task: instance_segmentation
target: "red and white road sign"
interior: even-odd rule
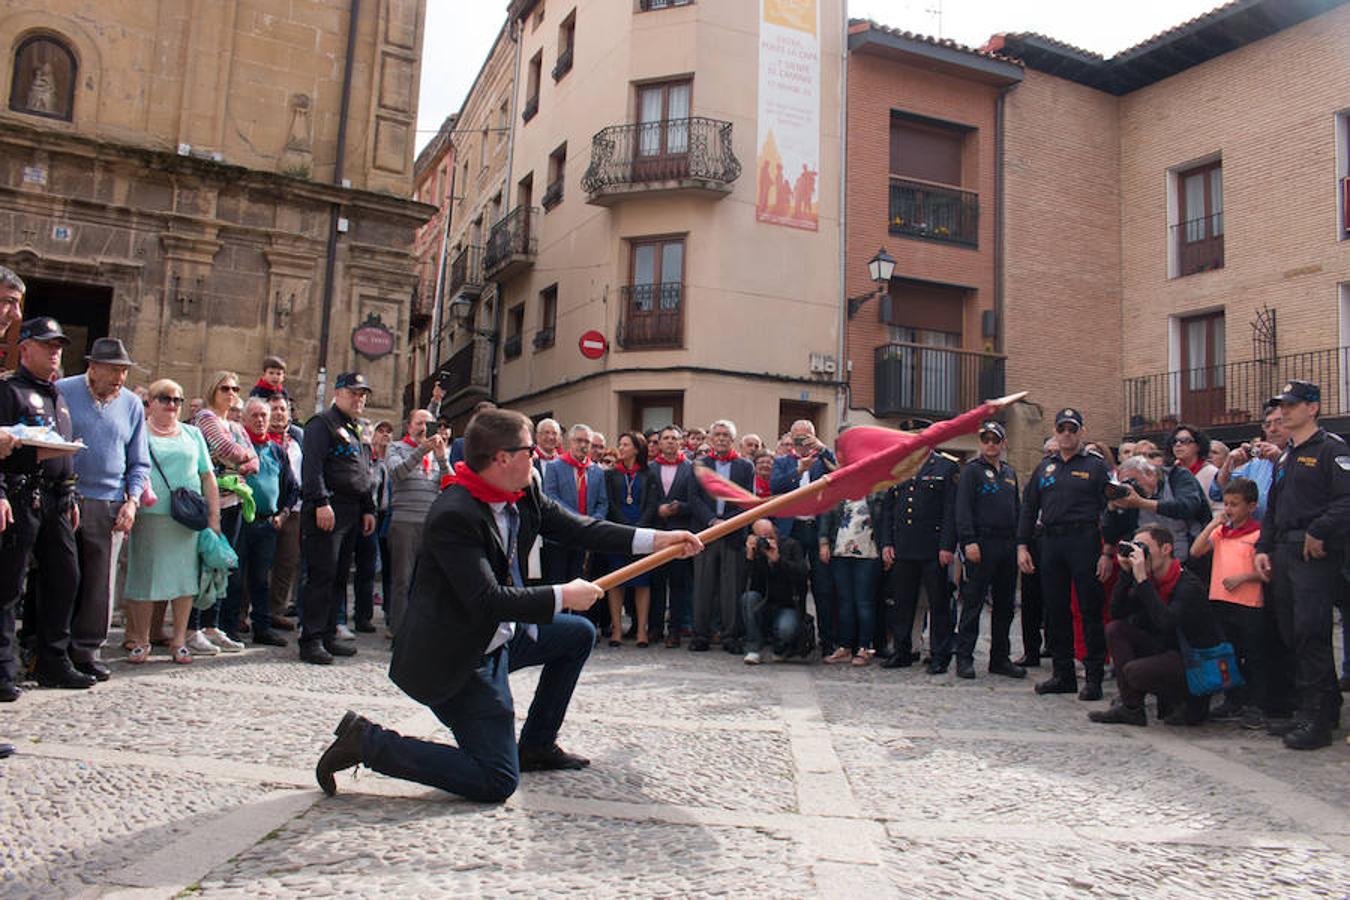
[[[579,340],[579,348],[581,353],[585,358],[595,360],[602,358],[607,351],[607,342],[605,337],[600,331],[591,330],[582,334]]]

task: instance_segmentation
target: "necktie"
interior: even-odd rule
[[[515,587],[525,587],[520,567],[518,549],[518,538],[520,519],[517,507],[513,504],[507,504],[505,508],[508,523],[507,550],[509,570],[512,583]],[[538,634],[538,626],[528,623],[525,627],[525,634],[532,640],[537,640]]]

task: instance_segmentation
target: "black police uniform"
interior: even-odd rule
[[[359,424],[334,405],[306,422],[303,438],[301,536],[307,578],[302,597],[301,655],[316,654],[315,645],[321,642],[326,650],[333,653],[340,602],[345,602],[347,585],[364,514],[374,515],[373,476],[368,451],[363,444]],[[334,512],[334,528],[325,532],[316,525],[316,509],[328,504]],[[353,649],[347,646],[338,653],[349,656]]]
[[[946,670],[953,650],[952,608],[947,572],[938,559],[940,550],[956,551],[955,505],[960,472],[956,463],[938,453],[932,453],[913,478],[886,491],[878,536],[881,546],[894,548],[895,560],[891,571],[894,605],[888,608],[888,618],[896,646],[893,665],[902,666],[912,658],[911,636],[920,588],[925,588],[929,597],[931,672]]]
[[[1298,726],[1318,737],[1317,747],[1330,740],[1329,732],[1339,724],[1342,697],[1337,681],[1332,643],[1333,609],[1341,590],[1342,547],[1350,532],[1350,449],[1342,439],[1319,428],[1305,443],[1289,447],[1278,461],[1256,550],[1272,555],[1272,599],[1280,636],[1296,657],[1295,686],[1298,697]],[[1327,552],[1323,559],[1303,559],[1305,535],[1323,541]]]
[[[1066,692],[1077,689],[1071,598],[1071,587],[1076,590],[1083,624],[1086,681],[1099,689],[1103,676],[1106,650],[1103,619],[1104,589],[1096,574],[1096,564],[1101,554],[1100,517],[1106,506],[1105,487],[1111,478],[1105,461],[1081,448],[1066,461],[1060,452],[1045,458],[1033,472],[1024,492],[1017,535],[1018,546],[1029,546],[1035,535],[1038,515],[1043,529],[1039,543],[1040,557],[1037,564],[1041,579],[1047,634],[1054,667],[1054,687]]]
[[[36,633],[39,683],[51,687],[90,687],[95,679],[75,670],[68,657],[71,622],[79,579],[78,556],[70,514],[76,502],[73,456],[65,454],[38,461],[38,448],[21,447],[0,463],[0,497],[8,500],[14,520],[0,536],[0,689],[10,693],[19,680],[16,655],[15,612],[30,561],[36,556],[42,579],[34,624],[25,623],[25,629]],[[39,379],[22,366],[16,371],[0,375],[0,425],[52,426],[65,440],[73,439],[69,409],[53,382]]]
[[[1019,487],[1016,473],[1008,463],[1001,460],[994,466],[980,456],[966,464],[961,474],[956,499],[956,527],[959,546],[977,544],[980,552],[980,563],[965,562],[959,627],[955,651],[958,661],[971,662],[973,658],[985,596],[992,588],[993,604],[991,625],[990,670],[1012,674],[1010,631],[1014,615],[1017,572],[1015,541],[1019,507]]]

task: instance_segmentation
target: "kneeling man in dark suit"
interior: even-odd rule
[[[480,802],[504,802],[516,789],[521,771],[583,768],[590,761],[562,750],[555,742],[576,683],[595,641],[595,627],[584,617],[561,613],[587,611],[603,594],[597,585],[579,578],[564,585],[525,587],[520,562],[538,536],[560,543],[609,554],[643,554],[678,544],[689,557],[703,549],[698,537],[686,531],[657,531],[614,524],[577,515],[547,498],[531,478],[534,451],[530,421],[518,412],[494,409],[477,413],[465,431],[465,458],[430,509],[406,609],[401,615],[389,677],[413,698],[426,705],[454,734],[458,747],[402,736],[349,711],[335,730],[337,738],[319,760],[315,775],[326,794],[336,793],[334,773],[363,763],[377,772],[439,788]],[[518,742],[508,672],[535,664],[544,667]]]

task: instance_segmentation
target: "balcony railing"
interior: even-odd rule
[[[522,111],[522,121],[527,123],[537,114],[539,106],[539,96],[536,92],[536,94],[526,99]]]
[[[573,63],[573,53],[574,49],[571,45],[560,52],[552,72],[553,81],[558,81],[571,70]]]
[[[541,206],[546,210],[550,210],[563,200],[564,183],[561,177],[559,179],[547,185],[546,189],[541,199]]]
[[[537,244],[534,233],[535,222],[539,214],[538,208],[521,206],[514,209],[492,227],[484,252],[483,265],[485,276],[489,278],[506,278],[533,262]]]
[[[664,283],[621,286],[622,312],[617,334],[619,344],[625,349],[676,348],[683,346],[683,285],[680,281]]]
[[[730,192],[732,184],[741,174],[741,165],[732,148],[732,123],[699,117],[606,127],[593,137],[590,164],[582,179],[582,187],[590,196],[590,202],[602,202],[605,197],[640,190],[695,190],[724,195]]]
[[[522,352],[522,336],[518,334],[506,338],[503,345],[503,351],[506,359],[513,359],[519,357]]]
[[[460,295],[477,297],[481,293],[484,285],[482,258],[483,254],[483,247],[468,246],[461,249],[451,263],[446,296],[453,299]]]
[[[1224,267],[1224,235],[1223,212],[1218,213],[1190,220],[1171,226],[1172,239],[1177,249],[1178,276],[1184,276]]]
[[[638,5],[639,11],[645,12],[683,6],[691,5],[694,0],[638,0]]]
[[[470,342],[455,352],[423,386],[423,395],[429,400],[431,386],[439,381],[445,393],[443,407],[448,410],[448,406],[472,389],[481,394],[486,391],[490,385],[492,347],[489,337],[475,335]]]
[[[889,216],[888,223],[890,233],[900,235],[976,247],[978,242],[979,207],[977,193],[912,180],[892,177],[890,181]]]
[[[896,342],[877,347],[875,351],[875,386],[874,409],[878,415],[916,417],[934,419],[947,418],[979,405],[985,400],[1004,395],[1005,358],[994,354],[911,343]]]
[[[1319,385],[1322,393],[1321,414],[1325,416],[1350,414],[1346,379],[1350,372],[1350,346],[1331,349],[1288,354],[1269,359],[1232,362],[1221,365],[1145,375],[1124,379],[1125,428],[1130,433],[1162,432],[1183,421],[1201,428],[1230,425],[1246,425],[1260,421],[1265,403],[1289,381],[1295,379],[1307,380]]]

